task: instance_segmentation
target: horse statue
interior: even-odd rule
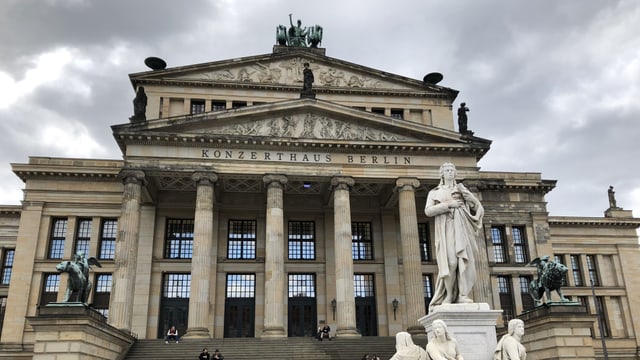
[[[282,25],[278,25],[276,29],[276,40],[278,44],[282,46],[286,46],[287,44],[287,31],[286,26]]]
[[[308,29],[307,37],[307,41],[310,45],[311,48],[318,48],[322,40],[323,30],[323,29],[320,25],[316,25]]]
[[[67,261],[63,261],[56,265],[56,270],[60,273],[68,272],[68,282],[66,291],[62,302],[74,302],[87,303],[92,286],[91,282],[89,280],[89,269],[91,264],[100,267],[102,266],[95,257],[86,258],[82,252],[79,252],[73,256],[72,260]]]
[[[536,306],[541,306],[543,295],[546,294],[546,301],[551,303],[551,292],[556,291],[562,302],[567,302],[571,301],[563,295],[561,287],[564,285],[564,278],[568,270],[566,266],[560,263],[550,260],[550,256],[546,255],[541,258],[537,258],[531,261],[527,266],[536,266],[538,269],[538,277],[532,281],[529,286],[531,295],[533,298]]]

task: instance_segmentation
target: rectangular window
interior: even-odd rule
[[[14,261],[15,251],[14,249],[5,249],[3,254],[2,271],[2,277],[0,285],[9,285],[12,273],[12,269]]]
[[[430,248],[429,229],[427,223],[418,223],[418,230],[421,258],[422,261],[432,261]]]
[[[505,244],[504,227],[492,226],[491,229],[491,233],[493,249],[495,261],[497,263],[507,263],[507,258],[506,253],[507,255]]]
[[[50,236],[49,248],[48,259],[62,259],[64,250],[64,245],[67,231],[67,227],[68,221],[66,218],[55,218],[52,220],[52,224]]]
[[[232,108],[234,109],[244,107],[248,106],[246,101],[232,101]]]
[[[403,119],[403,115],[404,113],[403,109],[391,109],[391,117],[397,119]]]
[[[205,111],[205,100],[193,99],[191,101],[191,106],[190,113],[193,114],[204,113]]]
[[[96,277],[96,282],[92,306],[105,317],[108,318],[109,304],[110,298],[110,294],[112,287],[112,274],[98,274]]]
[[[288,226],[288,258],[291,260],[315,260],[315,223],[312,221],[289,221]]]
[[[230,273],[227,274],[226,289],[226,298],[255,298],[255,274],[234,274]]]
[[[527,244],[525,234],[525,228],[522,226],[513,226],[512,229],[514,249],[515,261],[517,263],[524,264],[529,262],[529,258],[527,248]]]
[[[190,292],[191,274],[187,273],[165,273],[164,277],[162,294],[163,298],[177,298],[186,299],[190,298]]]
[[[52,302],[56,302],[60,285],[60,274],[54,273],[56,274],[43,274],[43,281],[40,300],[40,306],[44,306]]]
[[[607,314],[606,309],[604,302],[604,298],[601,296],[596,296],[594,300],[595,300],[595,304],[597,313],[601,320],[598,325],[602,325],[602,333],[604,337],[610,337],[611,335],[609,321]],[[597,334],[600,335],[600,333]]]
[[[228,241],[228,253],[227,255],[228,259],[255,259],[256,255],[256,220],[229,220]]]
[[[531,309],[535,307],[534,301],[530,291],[530,284],[533,278],[530,276],[520,276],[519,279],[521,298],[522,303],[523,307],[523,310]]]
[[[352,260],[373,260],[373,243],[371,231],[371,223],[359,222],[352,222]]]
[[[191,259],[193,252],[194,224],[194,219],[167,219],[165,239],[165,258],[174,259]]]
[[[0,299],[0,333],[3,327],[3,324],[6,311],[7,296],[1,296]]]
[[[315,286],[315,274],[288,274],[288,298],[297,297],[309,297],[314,298],[316,297]]]
[[[212,100],[212,111],[222,111],[226,110],[226,102],[224,101],[218,101],[214,100],[213,102]]]
[[[372,108],[371,111],[372,113],[384,115],[385,113],[385,109],[383,108]]]
[[[589,274],[590,284],[593,284],[593,286],[600,286],[600,284],[597,272],[597,267],[595,257],[594,255],[586,255],[587,266],[588,274]]]
[[[90,240],[92,229],[92,219],[78,219],[77,224],[77,230],[75,236],[75,243],[74,254],[81,252],[88,257],[89,253],[90,245]]]
[[[108,260],[113,260],[115,253],[115,245],[118,228],[117,219],[103,219],[102,222],[100,241],[99,259]]]
[[[511,280],[509,276],[497,276],[498,284],[499,294],[501,309],[503,310],[503,314],[502,314],[505,325],[507,324],[509,320],[515,318],[515,314],[514,303],[512,295],[511,286]]]
[[[354,274],[354,287],[355,297],[375,297],[374,275],[372,274]]]
[[[575,286],[584,286],[583,280],[582,277],[582,270],[581,268],[579,255],[570,255],[571,267],[572,272]]]
[[[430,274],[422,274],[423,282],[424,297],[425,307],[425,314],[429,314],[429,305],[431,301],[433,296],[432,275]]]

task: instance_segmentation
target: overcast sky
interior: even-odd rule
[[[305,26],[318,24],[324,27],[323,47],[327,50],[325,55],[419,80],[432,71],[445,75],[440,85],[460,90],[453,108],[463,101],[469,106],[469,127],[477,136],[493,140],[491,149],[479,163],[483,171],[541,172],[544,179],[558,180],[557,187],[546,196],[550,215],[601,216],[608,206],[607,187],[614,185],[618,205],[640,217],[640,171],[638,142],[640,131],[640,1],[626,0],[422,0],[347,0],[298,1],[273,0],[152,0],[0,0],[0,204],[19,204],[24,184],[11,172],[10,163],[26,163],[31,156],[122,159],[109,126],[128,122],[135,94],[127,74],[149,70],[142,61],[149,56],[161,57],[172,67],[270,53],[275,42],[275,28],[279,24],[289,25],[289,12]]]

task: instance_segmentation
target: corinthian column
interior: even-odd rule
[[[354,180],[350,177],[332,177],[331,184],[333,188],[334,204],[334,231],[336,294],[336,317],[337,323],[336,336],[359,336],[356,325],[355,300],[354,291],[352,249],[352,232],[351,223],[350,200],[349,195],[350,187],[354,185]]]
[[[284,228],[283,205],[283,194],[284,186],[287,182],[287,178],[282,175],[265,175],[263,180],[267,188],[266,231],[265,262],[265,295],[264,324],[263,337],[286,337],[284,323],[284,287],[285,282],[284,265]]]
[[[137,262],[137,254],[139,235],[141,199],[141,191],[145,176],[144,172],[136,170],[123,170],[120,174],[124,185],[123,198],[120,219],[119,217],[114,258],[115,268],[113,280],[108,322],[113,326],[121,330],[131,331]]]
[[[189,305],[188,328],[184,337],[191,338],[209,338],[208,324],[209,318],[209,308],[211,261],[211,252],[213,236],[213,220],[214,184],[217,180],[217,175],[213,173],[193,173],[192,178],[196,184],[196,205],[194,221],[194,233],[193,250],[191,266],[191,283]]]
[[[420,182],[414,178],[399,178],[396,183],[399,199],[400,234],[402,246],[402,255],[403,273],[405,292],[403,308],[407,315],[408,331],[413,334],[424,333],[424,328],[417,320],[425,315],[425,311],[422,280],[421,275],[421,262],[420,249],[415,201],[415,189],[420,186]]]

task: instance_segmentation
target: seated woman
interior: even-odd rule
[[[450,336],[445,323],[441,320],[433,320],[432,327],[434,334],[434,338],[429,341],[426,348],[430,360],[463,360],[458,347],[457,341]]]
[[[427,360],[427,354],[425,350],[419,346],[414,344],[413,340],[411,336],[408,332],[398,332],[396,335],[396,352],[390,360]]]

